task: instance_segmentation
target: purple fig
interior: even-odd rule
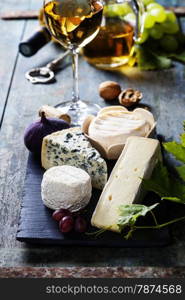
[[[44,137],[54,132],[69,128],[70,127],[68,123],[63,120],[54,118],[46,118],[45,113],[43,112],[40,120],[33,123],[29,125],[27,129],[25,130],[24,139],[25,146],[26,146],[28,150],[36,154],[40,154],[41,152],[42,142]]]

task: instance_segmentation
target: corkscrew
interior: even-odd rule
[[[56,71],[61,62],[65,57],[69,55],[70,51],[71,50],[68,50],[57,58],[52,61],[45,66],[32,69],[27,72],[26,72],[25,76],[27,80],[31,82],[33,84],[39,83],[43,83],[43,84],[51,82],[55,77],[55,75],[54,71]]]

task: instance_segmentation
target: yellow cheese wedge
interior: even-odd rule
[[[119,232],[118,226],[116,225],[119,217],[119,213],[118,209],[120,205],[124,205],[128,204],[137,203],[141,201],[142,197],[142,189],[141,191],[142,179],[140,178],[150,178],[151,175],[156,164],[161,157],[160,146],[159,141],[154,139],[133,136],[128,138],[125,146],[112,172],[108,181],[103,190],[91,220],[91,224],[96,227],[113,231]]]

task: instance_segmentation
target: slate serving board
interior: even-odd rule
[[[23,242],[40,244],[88,246],[115,247],[158,247],[168,245],[171,240],[168,228],[164,228],[160,230],[144,230],[136,231],[133,236],[132,239],[126,240],[119,234],[110,232],[106,232],[97,238],[83,234],[72,233],[63,235],[59,230],[57,222],[52,219],[52,211],[44,206],[41,199],[41,182],[44,171],[37,160],[30,154],[28,160],[27,170],[26,174],[24,190],[17,236],[17,240]],[[89,221],[93,212],[100,195],[100,191],[94,190],[90,204],[86,210],[86,217]],[[165,211],[164,207],[161,214],[161,207],[159,217],[164,220],[165,216]],[[94,229],[90,225],[88,229],[89,233],[98,229]],[[152,222],[149,219],[145,222]]]

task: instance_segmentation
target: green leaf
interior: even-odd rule
[[[155,180],[161,187],[161,183],[162,181],[162,186],[163,190],[165,190],[169,188],[170,182],[169,175],[166,165],[165,167],[161,161],[159,161],[154,169],[152,176],[152,177],[156,179]],[[160,177],[159,175],[160,173]]]
[[[180,161],[184,163],[185,163],[185,147],[181,146],[183,145],[174,141],[171,142],[163,143],[163,145],[166,151],[167,151],[174,155],[175,158]]]
[[[161,69],[165,69],[170,68],[172,64],[171,59],[167,58],[167,57],[159,55],[150,50],[151,49],[144,45],[138,45],[136,48],[136,54],[138,66],[141,70],[150,70]]]
[[[145,190],[154,192],[160,196],[161,197],[166,197],[171,196],[169,192],[170,188],[170,181],[168,171],[166,167],[160,162],[156,165],[156,166],[154,170],[150,179],[143,179],[142,186]]]
[[[165,200],[167,200],[178,203],[185,204],[182,200],[176,197],[163,197],[160,199]]]
[[[145,190],[154,192],[160,196],[163,199],[177,202],[178,198],[178,202],[184,204],[185,202],[185,184],[182,184],[181,182],[170,176],[166,167],[160,162],[156,165],[156,166],[152,175],[150,179],[143,179],[142,186]]]
[[[121,205],[119,208],[119,217],[118,222],[117,224],[121,231],[127,226],[131,226],[132,227],[136,222],[139,217],[144,216],[150,211],[154,209],[158,204],[159,203],[157,203],[153,205],[148,207],[144,205],[137,204],[125,205]]]
[[[131,228],[125,236],[124,234],[124,238],[127,240],[131,238],[133,234],[133,232],[136,230],[133,228]]]
[[[182,146],[185,147],[185,133],[184,133],[180,135],[181,141]]]
[[[183,203],[185,203],[185,184],[183,184],[179,181],[174,178],[171,179],[170,189],[170,193],[172,197],[176,197],[180,199],[181,199],[182,204]]]
[[[181,165],[183,166],[176,167],[176,169],[178,173],[181,178],[181,179],[185,181],[185,165]]]
[[[161,197],[170,196],[169,192],[162,187],[162,185],[156,182],[155,181],[154,177],[153,179],[149,179],[147,180],[143,179],[143,181],[142,186],[145,190],[154,192],[155,193],[159,196]]]
[[[170,55],[171,59],[172,57],[173,59],[178,61],[182,63],[185,63],[185,51],[184,51],[180,53],[174,53]]]

